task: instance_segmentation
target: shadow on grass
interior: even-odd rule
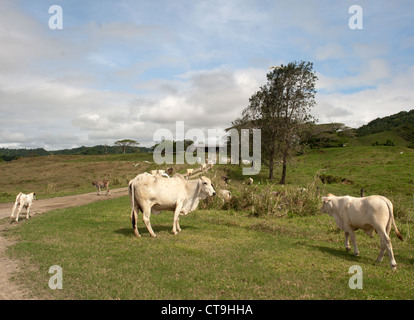
[[[350,261],[358,261],[360,258],[360,256],[355,256],[352,251],[350,252],[346,251],[345,248],[334,248],[325,246],[308,244],[309,247],[314,248],[324,253],[337,257]]]
[[[172,224],[171,226],[165,225],[162,225],[158,226],[152,226],[153,230],[156,234],[163,232],[166,232],[172,235]],[[133,230],[132,226],[129,228],[121,228],[114,231],[115,233],[120,234],[124,236],[129,237],[134,234],[134,230]],[[144,226],[145,227],[138,228],[139,233],[143,236],[150,236],[150,235],[146,227]],[[194,229],[194,227],[192,226],[184,226],[180,225],[182,232],[187,229]]]

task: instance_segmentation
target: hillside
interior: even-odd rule
[[[355,129],[348,127],[342,123],[310,124],[306,124],[305,133],[305,137],[301,142],[312,149],[316,149],[334,147],[341,147],[346,145],[359,146],[394,146],[414,148],[414,109],[409,111],[403,111],[386,117],[374,119],[367,124]],[[118,154],[122,153],[121,147],[116,146],[98,145],[91,147],[82,146],[77,148],[49,151],[43,148],[29,149],[16,149],[0,148],[0,161],[8,161],[15,160],[22,157],[29,157],[53,155],[105,155]],[[140,147],[127,147],[124,153],[148,153],[152,148]]]
[[[32,157],[54,155],[105,155],[118,154],[122,153],[121,148],[117,146],[97,145],[98,146],[88,147],[84,146],[76,148],[48,151],[43,148],[29,149],[18,149],[0,148],[0,161],[10,161],[15,160],[22,157]],[[125,153],[134,153],[141,152],[146,153],[151,149],[144,147],[126,147]]]
[[[414,109],[410,111],[402,111],[396,114],[370,121],[369,123],[358,128],[351,128],[341,123],[314,124],[305,129],[307,132],[306,138],[302,142],[312,149],[328,148],[333,147],[340,147],[348,145],[357,146],[393,146],[414,148]]]
[[[409,111],[402,111],[396,114],[391,115],[386,117],[380,118],[375,119],[355,130],[357,137],[362,137],[380,133],[385,132],[389,132],[396,135],[401,138],[409,142],[409,145],[414,147],[414,109]]]

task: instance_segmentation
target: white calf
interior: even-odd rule
[[[30,216],[29,212],[31,207],[33,203],[36,198],[34,192],[29,194],[23,194],[21,191],[16,197],[16,199],[11,216],[10,217],[10,218],[14,218],[14,214],[17,207],[18,205],[19,207],[16,217],[16,222],[18,222],[19,215],[23,208],[23,207],[27,209],[27,214],[26,219],[28,220]]]

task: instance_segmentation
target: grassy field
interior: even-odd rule
[[[217,200],[182,218],[180,224],[183,231],[175,236],[170,233],[172,226],[172,212],[151,216],[152,227],[159,237],[151,239],[140,217],[138,226],[143,238],[135,238],[129,218],[130,206],[128,197],[99,202],[76,208],[56,210],[22,222],[7,231],[6,236],[18,242],[7,250],[9,256],[21,260],[22,271],[13,279],[30,287],[36,295],[51,299],[414,299],[414,216],[413,212],[414,150],[396,147],[352,147],[320,150],[294,159],[288,169],[288,185],[284,187],[266,183],[266,168],[255,178],[255,194],[268,190],[292,190],[298,187],[308,187],[312,194],[318,186],[321,193],[333,192],[338,195],[348,194],[358,196],[360,188],[365,188],[367,194],[384,194],[391,198],[396,207],[397,225],[404,237],[404,242],[400,242],[391,230],[391,237],[398,268],[394,273],[390,268],[387,254],[381,264],[374,263],[379,251],[379,237],[370,238],[360,231],[356,231],[360,257],[345,251],[343,244],[344,238],[331,217],[321,213],[304,214],[294,213],[278,216],[267,214],[252,216],[250,207],[243,210],[221,209]],[[225,188],[219,177],[224,173],[230,176],[231,182],[226,188],[232,191],[235,199],[242,196],[247,188],[237,166],[218,166],[209,176],[216,181],[217,188]],[[48,286],[51,265],[60,265],[63,271],[63,289],[51,291]],[[348,282],[352,275],[347,272],[352,265],[359,265],[363,271],[363,289],[350,290]],[[345,183],[323,184],[317,176],[317,172],[347,179]],[[99,158],[75,158],[72,163],[97,163]],[[120,157],[111,161],[112,166],[125,160]],[[9,224],[5,218],[0,223]]]
[[[51,299],[263,299],[414,299],[414,252],[412,239],[401,243],[393,234],[392,238],[398,270],[394,272],[390,270],[387,255],[381,264],[375,265],[379,244],[379,238],[370,239],[363,232],[356,232],[361,254],[357,258],[343,249],[343,234],[338,231],[333,220],[327,215],[288,218],[250,217],[246,213],[212,210],[199,210],[181,219],[182,232],[176,236],[171,234],[172,214],[165,213],[152,217],[152,225],[158,237],[152,239],[141,221],[138,228],[143,238],[134,237],[129,219],[128,198],[109,200],[105,205],[98,203],[68,210],[58,210],[38,217],[10,231],[8,235],[19,239],[19,243],[9,249],[9,254],[15,258],[22,259],[24,272],[16,276],[15,280],[31,287],[36,295]],[[63,289],[53,291],[48,288],[49,275],[48,270],[51,265],[60,265],[63,271]],[[360,265],[363,271],[363,290],[351,290],[347,284],[351,276],[348,271],[352,265]],[[399,224],[400,229],[406,230],[406,226]]]
[[[10,202],[15,200],[16,195],[20,192],[27,193],[36,192],[38,198],[48,198],[96,191],[96,189],[91,183],[92,180],[96,180],[109,179],[111,189],[127,186],[129,181],[139,173],[160,167],[153,162],[152,154],[146,153],[136,153],[134,154],[104,155],[95,156],[91,155],[81,156],[62,156],[58,155],[27,158],[23,158],[9,162],[0,162],[0,202]],[[181,170],[186,166],[182,165],[175,165],[175,170]],[[133,164],[140,163],[136,168]],[[150,164],[143,162],[149,160]],[[161,167],[165,170],[165,165]]]

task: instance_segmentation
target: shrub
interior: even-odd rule
[[[200,208],[205,209],[215,209],[241,211],[246,211],[253,216],[272,216],[279,217],[297,215],[301,216],[314,215],[320,212],[321,203],[316,191],[316,188],[309,185],[307,189],[294,187],[290,188],[286,188],[282,191],[274,191],[274,185],[270,184],[264,186],[245,186],[241,191],[237,192],[232,191],[232,198],[227,202],[218,196],[213,198],[210,198],[205,201],[200,203]]]

